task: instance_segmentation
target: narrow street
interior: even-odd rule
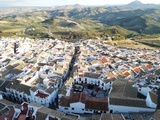
[[[74,75],[75,70],[77,70],[77,65],[75,65],[75,64],[78,59],[79,53],[78,55],[79,51],[79,48],[80,50],[79,46],[75,46],[75,51],[73,57],[69,66],[69,70],[68,77],[64,78],[63,80],[64,84],[67,80],[69,80],[70,77],[72,77],[73,79]],[[58,100],[58,94],[57,97],[55,100],[56,101],[52,103],[49,107],[50,108],[55,109],[55,111],[57,107],[58,109],[58,103],[59,105]],[[60,88],[63,89],[63,88],[64,87]]]

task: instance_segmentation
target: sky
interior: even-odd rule
[[[0,0],[0,5],[1,7],[12,6],[50,6],[65,5],[77,4],[86,5],[107,5],[105,4],[109,5],[107,4],[112,5],[123,4],[127,4],[135,0],[122,0],[124,1],[120,0]],[[151,3],[160,4],[160,0],[139,0],[143,3]]]

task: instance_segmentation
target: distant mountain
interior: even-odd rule
[[[144,5],[143,3],[137,0],[135,1],[134,1],[126,5],[132,7]]]
[[[50,11],[50,15],[54,18],[54,17],[59,16],[66,17],[74,19],[90,19],[98,21],[103,24],[109,26],[117,26],[117,25],[125,28],[126,29],[134,31],[141,33],[148,33],[152,34],[155,33],[159,33],[159,28],[160,22],[159,18],[160,14],[160,10],[158,9],[146,8],[148,9],[132,9],[126,6],[114,6],[110,7],[87,7],[70,9],[66,9],[56,10]],[[145,6],[149,4],[144,4],[138,1],[136,1],[129,4],[130,6],[134,5],[141,6],[139,5]]]
[[[127,7],[131,9],[135,9],[133,10],[138,9],[160,9],[160,5],[156,4],[144,4],[141,2],[137,0],[135,1],[134,1],[126,5],[123,6]]]
[[[67,35],[74,34],[74,35],[78,33],[79,36],[94,36],[98,35],[102,36],[103,34],[107,36],[109,36],[113,34],[120,34],[125,37],[128,36],[132,35],[136,33],[143,34],[160,34],[160,18],[159,20],[160,12],[160,5],[152,4],[143,4],[142,2],[138,1],[134,1],[126,5],[116,6],[85,6],[77,4],[73,5],[60,6],[56,6],[51,8],[20,8],[4,10],[0,10],[1,19],[4,20],[2,23],[7,20],[7,22],[16,22],[15,18],[17,18],[19,23],[17,24],[21,23],[23,26],[29,26],[30,28],[30,24],[35,25],[34,27],[39,26],[40,26],[40,30],[43,30],[44,34],[49,26],[53,32],[54,30],[56,34],[63,34]],[[21,14],[25,17],[18,17],[20,13]],[[0,31],[6,29],[6,25],[4,29],[0,28]],[[5,16],[9,16],[12,18],[10,18]],[[40,31],[38,30],[37,30],[38,33]],[[20,27],[22,26],[18,26],[18,28]],[[25,23],[26,21],[25,25],[23,25]]]
[[[78,4],[74,4],[72,5],[67,5],[57,6],[54,8],[58,10],[63,9],[69,9],[80,8],[84,8],[86,6]]]

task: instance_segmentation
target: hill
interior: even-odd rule
[[[159,9],[160,7],[160,5],[156,4],[144,4],[140,1],[138,0],[136,0],[126,5],[125,6],[133,10],[138,9]]]
[[[134,31],[140,33],[148,34],[152,34],[155,33],[155,34],[159,33],[159,27],[160,21],[159,23],[160,10],[158,9],[140,9],[132,10],[125,6],[114,6],[110,7],[91,7],[79,8],[69,9],[65,9],[50,11],[50,13],[49,13],[53,18],[57,16],[61,16],[70,18],[75,19],[91,19],[97,21],[98,21],[103,24],[109,26],[120,26],[125,28],[126,29]],[[129,6],[137,4],[137,5],[142,4],[140,5],[145,5],[143,4],[138,2],[134,3],[136,2],[129,4]]]
[[[125,37],[143,36],[154,35],[152,34],[160,35],[159,28],[160,30],[160,18],[159,20],[160,13],[160,9],[156,6],[160,5],[150,4],[144,4],[139,1],[135,1],[126,5],[116,6],[86,6],[75,4],[76,5],[59,6],[52,8],[17,8],[1,9],[0,12],[1,16],[0,21],[0,35],[7,36],[30,36],[35,38],[38,37],[54,37],[71,39],[80,38],[92,38],[99,37],[106,38],[109,36],[115,36],[116,39],[127,38]]]
[[[104,37],[111,36],[115,36],[116,39],[125,38],[125,37],[134,35],[137,33],[125,29],[119,26],[107,26],[103,24],[98,21],[89,19],[75,19],[66,17],[54,16],[54,17],[47,11],[37,11],[39,12],[28,13],[17,15],[15,15],[3,18],[0,21],[0,34],[4,36],[30,36],[34,38],[41,37],[51,37],[51,35],[60,38],[72,39],[79,38],[90,38],[101,37],[106,36]]]

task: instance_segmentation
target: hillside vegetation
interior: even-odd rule
[[[0,36],[25,36],[35,38],[45,38],[54,37],[66,39],[87,38],[95,38],[99,37],[107,40],[107,37],[111,37],[116,40],[135,37],[136,38],[151,38],[156,37],[156,38],[160,37],[160,9],[160,5],[148,4],[144,4],[138,1],[135,1],[127,5],[119,6],[86,6],[76,5],[60,6],[53,8],[23,8],[11,9],[11,11],[7,10],[6,14],[2,12],[4,10],[0,10],[0,14],[2,15],[0,19]],[[18,11],[21,10],[22,12]]]
[[[155,34],[159,33],[160,20],[159,18],[160,14],[160,10],[158,9],[147,9],[143,10],[141,9],[133,10],[129,10],[122,7],[113,7],[109,8],[101,7],[103,8],[97,7],[90,7],[86,8],[81,8],[66,10],[67,9],[52,11],[50,14],[53,16],[51,17],[60,16],[76,19],[90,19],[98,21],[103,24],[109,26],[120,26],[126,29],[134,31],[139,33],[150,34]]]
[[[47,12],[42,12],[26,13],[27,14],[16,15],[9,17],[2,18],[0,21],[0,35],[3,36],[25,36],[35,38],[45,38],[54,37],[66,39],[86,38],[104,37],[109,36],[114,36],[116,40],[117,39],[125,38],[125,37],[134,35],[137,33],[123,28],[119,26],[107,26],[103,24],[98,21],[89,19],[79,19],[81,20],[71,18],[58,16],[54,17]]]

